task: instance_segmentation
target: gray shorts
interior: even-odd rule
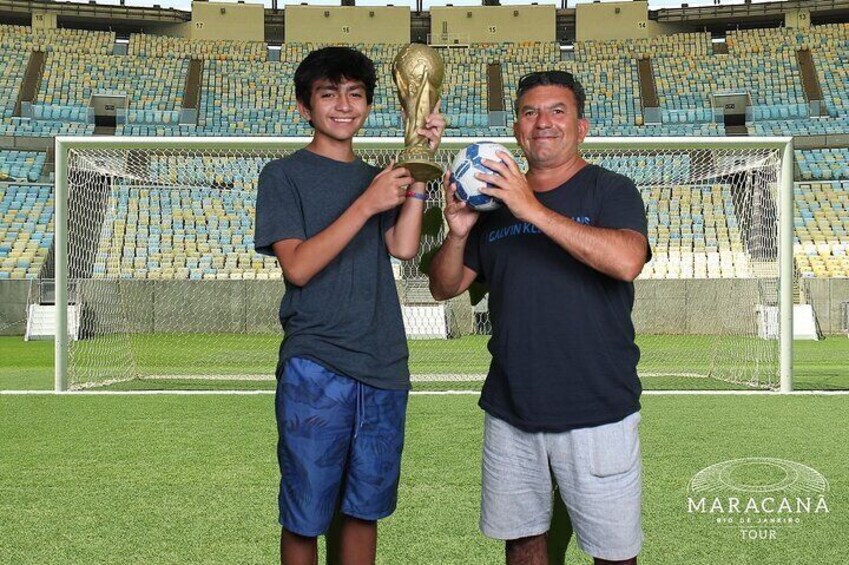
[[[580,547],[585,552],[594,557],[614,561],[632,558],[640,552],[643,536],[641,529],[641,467],[638,428],[641,415],[637,412],[617,422],[594,427],[577,429],[562,433],[530,433],[524,432],[497,418],[486,413],[482,467],[482,508],[480,526],[482,532],[489,537],[507,540],[539,535],[548,531],[551,522],[553,481],[558,485]]]

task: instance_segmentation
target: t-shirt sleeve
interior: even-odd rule
[[[648,229],[645,205],[639,191],[632,180],[621,175],[615,175],[605,180],[606,184],[603,193],[604,197],[599,216],[599,226],[604,228],[633,230],[643,235],[648,239]],[[648,260],[652,253],[649,247],[648,252]]]
[[[482,219],[479,219],[472,228],[466,243],[463,260],[466,267],[476,272],[477,276],[476,280],[482,283],[486,283],[481,270],[480,245]]]
[[[620,175],[614,177],[605,181],[609,184],[603,190],[603,200],[598,221],[600,227],[616,229],[629,229],[647,236],[647,221],[644,203],[640,194],[632,180]]]
[[[272,246],[275,242],[286,239],[306,239],[303,214],[299,197],[292,182],[282,171],[279,163],[271,162],[264,167],[259,177],[255,216],[255,249],[258,253],[273,256]]]

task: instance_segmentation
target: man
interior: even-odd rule
[[[425,184],[415,182],[405,168],[376,169],[354,155],[352,138],[363,125],[372,105],[376,79],[373,63],[363,53],[344,47],[327,47],[310,53],[297,68],[294,79],[299,112],[314,128],[313,140],[303,149],[266,165],[260,176],[256,210],[255,250],[277,257],[287,286],[279,311],[285,333],[277,370],[276,413],[279,433],[281,562],[287,565],[314,565],[317,557],[317,537],[327,532],[335,513],[342,516],[337,539],[328,540],[329,560],[349,565],[375,563],[377,520],[392,514],[396,505],[409,379],[407,344],[389,256],[407,260],[417,255],[425,196]],[[445,125],[439,113],[432,113],[420,133],[436,148]]]
[[[485,411],[481,529],[485,535],[506,541],[507,564],[547,564],[546,539],[550,524],[554,480],[566,505],[580,547],[600,564],[634,564],[641,546],[640,505],[641,489],[638,429],[641,387],[635,370],[639,356],[630,315],[634,296],[633,283],[649,256],[646,215],[640,195],[630,179],[585,162],[578,150],[590,127],[584,116],[584,88],[569,72],[545,71],[523,76],[518,85],[514,134],[528,161],[528,173],[522,174],[510,155],[501,154],[502,162],[485,161],[494,174],[477,175],[493,186],[482,191],[503,201],[504,207],[481,216],[456,198],[454,185],[447,186],[445,215],[450,231],[429,268],[431,292],[440,301],[462,294],[476,278],[488,286],[493,333],[488,346],[493,358],[479,404]]]

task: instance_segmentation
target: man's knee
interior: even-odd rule
[[[547,533],[538,535],[510,540],[505,541],[506,559],[507,565],[548,565],[547,548]]]

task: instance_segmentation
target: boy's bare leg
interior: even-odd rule
[[[375,561],[377,538],[377,522],[365,520],[337,514],[334,518],[333,522],[326,538],[327,544],[327,565],[373,565]]]
[[[308,537],[299,535],[282,528],[281,530],[280,553],[280,561],[281,565],[317,565],[317,542],[315,537]]]

